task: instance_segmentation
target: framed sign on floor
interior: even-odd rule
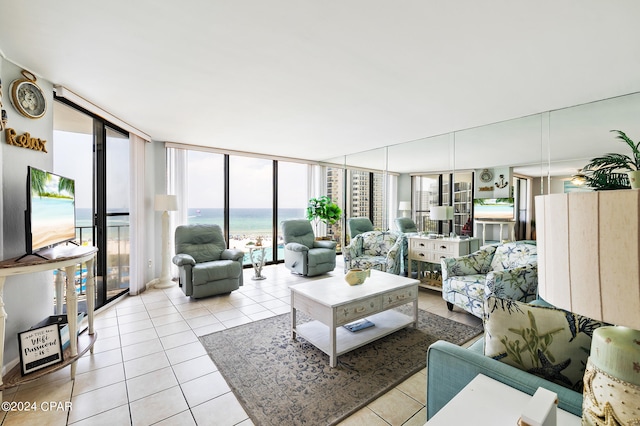
[[[63,361],[63,353],[59,326],[56,324],[49,325],[19,333],[18,334],[21,368],[22,376]]]

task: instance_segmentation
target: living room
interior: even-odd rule
[[[375,172],[393,178],[384,193],[382,225],[391,228],[400,202],[413,199],[412,183],[416,176],[482,171],[506,167],[513,176],[528,180],[527,205],[522,240],[532,236],[533,198],[536,194],[562,193],[566,183],[591,157],[622,148],[609,131],[617,128],[638,139],[638,58],[630,54],[637,43],[632,18],[639,7],[632,2],[607,4],[541,3],[534,9],[495,2],[480,7],[469,1],[454,5],[416,4],[390,8],[384,4],[335,7],[249,4],[250,17],[234,7],[193,5],[203,15],[195,26],[223,32],[199,34],[203,41],[219,37],[233,47],[218,47],[205,64],[207,44],[176,36],[180,31],[163,31],[175,21],[192,26],[196,12],[154,10],[151,29],[164,43],[147,40],[122,12],[130,7],[103,6],[107,19],[95,26],[105,32],[99,37],[86,26],[91,14],[81,4],[57,8],[40,1],[28,9],[21,5],[3,6],[0,35],[0,72],[6,127],[45,141],[46,152],[10,145],[2,132],[2,260],[24,254],[25,181],[27,166],[56,171],[55,105],[66,100],[108,115],[116,126],[149,141],[139,143],[130,182],[139,239],[130,274],[133,294],[144,300],[147,284],[160,275],[162,262],[161,213],[153,209],[156,194],[179,193],[179,187],[171,187],[172,150],[181,149],[200,154],[241,154],[322,168],[330,165]],[[3,294],[6,316],[4,367],[19,356],[16,335],[48,315],[55,297],[49,272],[7,278]],[[29,70],[44,93],[48,109],[39,120],[22,116],[10,105],[10,82],[23,77],[22,70]],[[122,50],[134,54],[148,52],[144,60],[128,58],[113,69],[109,60],[86,61],[87,50],[109,58]],[[166,51],[177,52],[193,41],[196,51],[184,65],[176,52],[168,75],[156,71],[166,66]],[[186,99],[164,98],[174,91],[196,97],[198,104],[214,103],[215,109],[193,111]],[[13,36],[29,17],[40,25],[29,40]],[[225,50],[246,50],[249,60],[229,54],[229,69],[219,69]],[[110,45],[116,36],[106,36],[109,25],[121,25],[123,41]],[[132,19],[147,20],[148,10],[137,6],[130,11]],[[236,27],[245,30],[256,27],[249,40],[236,39]],[[91,48],[69,38],[70,32],[78,39],[96,40]],[[280,295],[270,313],[285,313]],[[87,165],[93,160],[71,153],[64,154]],[[125,93],[150,97],[150,105]],[[147,41],[129,50],[127,40]],[[87,66],[102,64],[110,76]],[[275,193],[270,183],[255,191]],[[206,83],[209,89],[200,95],[197,88]],[[304,193],[303,201],[320,193]],[[258,196],[240,191],[246,199]],[[305,176],[306,187],[315,183]],[[180,218],[173,212],[174,226]],[[87,30],[95,37],[81,36]]]

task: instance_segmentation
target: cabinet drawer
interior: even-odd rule
[[[440,254],[447,255],[452,255],[456,254],[458,245],[452,242],[448,242],[440,241],[441,242],[436,242],[435,245],[434,251]]]
[[[417,288],[412,287],[412,288],[403,289],[392,292],[384,296],[383,301],[383,309],[387,309],[387,308],[392,306],[405,304],[412,301],[416,299],[417,295]]]
[[[420,250],[426,250],[430,251],[435,249],[435,243],[433,240],[421,239],[411,239],[411,245],[410,249],[413,250],[419,251]]]
[[[426,262],[430,262],[432,257],[431,252],[425,250],[421,250],[417,249],[419,250],[411,250],[410,255],[410,256],[412,260],[417,260]]]
[[[338,307],[336,314],[337,318],[336,319],[337,325],[342,325],[367,315],[379,312],[382,306],[382,297],[376,297],[371,299],[355,302]]]

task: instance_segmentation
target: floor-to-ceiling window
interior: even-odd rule
[[[282,230],[280,225],[283,220],[292,219],[302,219],[306,218],[306,206],[310,197],[308,194],[308,178],[310,165],[306,164],[282,161],[278,161],[277,166],[277,215],[278,219],[277,258],[281,260],[284,259]]]
[[[98,247],[96,267],[96,307],[100,307],[115,297],[128,291],[130,258],[129,245],[129,197],[130,193],[129,146],[129,137],[128,133],[74,105],[57,100],[54,104],[53,171],[75,180],[76,194],[76,239],[79,244],[92,245]],[[83,266],[76,279],[78,291],[82,297],[85,293],[86,270]]]
[[[187,195],[186,199],[187,205],[187,223],[192,224],[218,224],[224,231],[225,225],[225,217],[224,213],[225,203],[225,179],[224,166],[225,158],[224,154],[191,150],[187,151],[186,183]]]
[[[259,238],[266,247],[272,246],[273,240],[273,160],[243,156],[231,155],[229,161],[229,244],[231,248],[244,249],[248,243],[256,243]],[[274,261],[272,250],[264,250],[265,262]],[[245,264],[250,261],[245,255]]]
[[[263,252],[267,263],[283,260],[282,237],[279,224],[284,220],[294,218],[304,218],[309,196],[309,187],[310,163],[299,163],[276,159],[222,152],[216,150],[196,149],[183,145],[172,144],[168,145],[168,158],[178,158],[178,154],[187,156],[184,167],[175,167],[171,169],[172,179],[178,182],[184,179],[183,187],[187,193],[185,223],[209,223],[218,224],[222,228],[229,247],[245,251],[244,264],[249,267],[251,261],[247,246],[260,240],[265,248]],[[254,257],[263,254],[254,252]]]

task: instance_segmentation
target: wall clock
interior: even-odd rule
[[[493,174],[490,170],[486,169],[484,169],[480,174],[480,180],[483,182],[490,182],[493,178]]]
[[[22,115],[28,118],[35,119],[41,118],[46,113],[46,99],[42,90],[36,83],[36,76],[23,69],[22,74],[24,78],[15,80],[11,83],[10,90],[10,99],[15,109]]]

